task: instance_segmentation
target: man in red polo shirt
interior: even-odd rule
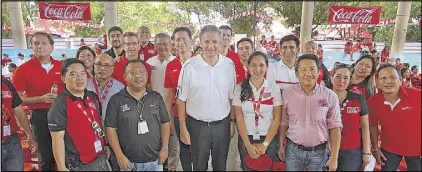
[[[116,58],[116,61],[114,65],[115,69],[114,68],[113,78],[121,82],[122,84],[127,85],[125,80],[124,79],[124,67],[125,65],[129,60],[138,59],[139,41],[138,36],[136,33],[132,32],[126,32],[123,36],[123,47],[125,54]],[[147,64],[146,63],[146,67],[148,74],[148,82],[147,86],[149,87],[151,82],[151,66]]]
[[[62,93],[64,85],[61,79],[61,62],[56,60],[51,57],[51,53],[53,49],[54,43],[53,39],[50,34],[43,32],[37,32],[30,38],[31,47],[34,52],[34,58],[31,59],[17,68],[13,77],[13,84],[24,104],[28,106],[31,111],[31,125],[34,131],[35,138],[39,145],[38,152],[40,163],[40,167],[42,171],[54,171],[54,158],[52,152],[51,136],[47,124],[47,114],[48,110],[57,97],[57,95]],[[22,95],[24,91],[27,95]]]
[[[138,30],[138,36],[140,44],[140,48],[138,52],[139,58],[143,61],[145,62],[150,58],[157,55],[154,44],[150,43],[151,33],[149,28],[145,26],[141,26]]]
[[[237,43],[238,54],[240,55],[239,62],[234,62],[235,66],[236,74],[236,84],[238,84],[242,82],[247,77],[248,73],[247,69],[249,56],[251,55],[254,50],[253,45],[253,41],[249,38],[245,38],[247,37],[240,39]]]
[[[382,171],[396,171],[399,164],[403,157],[405,158],[408,171],[421,171],[421,98],[421,91],[416,89],[401,86],[401,77],[399,72],[394,65],[387,64],[380,67],[376,73],[377,84],[380,92],[369,98],[367,102],[370,110],[369,120],[370,126],[370,133],[373,151],[373,155],[382,166]],[[382,130],[381,137],[381,147],[383,148],[378,147],[378,125],[380,125]]]
[[[230,43],[233,35],[233,31],[232,30],[229,26],[225,25],[223,25],[219,27],[221,39],[222,39],[221,43],[219,46],[218,50],[220,54],[227,57],[236,63],[240,58],[238,54],[232,50],[230,48]]]
[[[2,67],[3,67],[7,64],[12,62],[12,60],[10,59],[8,54],[3,54],[3,60],[2,58],[1,63]]]

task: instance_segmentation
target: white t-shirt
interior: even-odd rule
[[[175,56],[171,56],[167,59],[162,62],[162,64],[158,57],[159,56],[156,56],[149,58],[147,61],[148,64],[151,65],[151,78],[152,88],[153,90],[158,92],[163,98],[164,100],[165,96],[165,89],[164,87],[165,73],[167,65],[169,62],[175,59]]]
[[[219,55],[217,63],[213,66],[211,66],[203,60],[202,56],[200,55],[195,56],[186,61],[180,73],[178,84],[178,99],[186,102],[186,111],[188,115],[200,121],[211,122],[221,120],[228,116],[231,110],[230,99],[232,99],[236,80],[236,75],[233,62],[228,58],[220,54]]]
[[[281,59],[279,62],[275,63],[270,63],[267,72],[266,79],[271,83],[275,82],[279,87],[282,90],[293,85],[297,84],[299,81],[296,76],[295,69],[295,67],[292,67],[291,69],[287,67]]]
[[[263,118],[259,117],[258,124],[259,134],[262,136],[266,136],[273,120],[273,107],[278,106],[283,104],[282,101],[281,92],[279,88],[275,83],[271,83],[264,79],[264,84],[260,89],[256,90],[256,87],[253,86],[251,82],[249,82],[252,88],[255,102],[258,102],[260,94],[263,88],[264,88],[262,99],[259,110],[259,114],[261,114]],[[248,135],[252,135],[256,132],[254,106],[251,98],[241,103],[241,84],[237,84],[235,88],[233,99],[233,106],[238,106],[242,107],[242,111],[244,116],[244,120]]]

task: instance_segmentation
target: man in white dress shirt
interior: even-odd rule
[[[180,125],[180,140],[184,143],[191,146],[193,165],[193,171],[205,171],[211,150],[212,164],[213,170],[218,171],[225,171],[231,132],[234,132],[234,114],[230,113],[231,109],[231,102],[236,81],[236,75],[233,62],[228,58],[218,53],[217,46],[221,41],[220,31],[215,25],[207,25],[202,28],[200,32],[200,43],[203,50],[202,54],[193,57],[184,64],[179,77],[177,106]],[[185,111],[189,117],[185,121]]]

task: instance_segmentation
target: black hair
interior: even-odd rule
[[[3,56],[8,57],[10,56],[7,54],[3,54]]]
[[[366,79],[366,83],[365,88],[367,93],[366,94],[367,97],[372,96],[374,93],[375,95],[375,89],[376,89],[371,79],[373,79],[374,74],[376,71],[377,65],[375,59],[371,56],[373,55],[363,55],[365,56],[361,56],[356,62],[354,68],[355,68],[360,61],[364,59],[369,59],[372,63],[372,68],[370,74],[363,80],[365,81]],[[352,71],[354,72],[355,70]],[[352,74],[353,77],[353,72]]]
[[[244,37],[246,38],[241,38],[237,43],[237,47],[238,47],[240,43],[245,41],[249,42],[252,48],[255,46],[253,46],[253,42],[250,38]]]
[[[85,40],[83,38],[79,41],[83,42]]]
[[[83,46],[79,48],[76,54],[76,57],[75,58],[79,60],[79,56],[82,51],[85,50],[89,50],[90,52],[93,56],[94,62],[96,58],[96,54],[95,51],[91,48],[87,46]],[[95,75],[94,68],[93,68],[92,72],[91,70],[92,75]]]
[[[300,42],[299,40],[296,36],[292,35],[286,35],[288,36],[284,36],[280,41],[280,45],[281,47],[283,43],[289,41],[294,41],[296,45],[297,48],[299,48]]]
[[[411,71],[412,71],[416,68],[419,68],[417,67],[419,66],[415,65],[411,67]]]
[[[110,36],[110,33],[114,31],[118,31],[122,34],[123,34],[123,30],[119,27],[118,26],[115,26],[111,27],[108,31],[108,36]]]
[[[407,71],[409,70],[410,73],[410,69],[405,67],[400,69],[400,74],[402,78],[404,78],[403,74]]]
[[[50,45],[52,46],[54,45],[54,41],[51,35],[45,32],[35,32],[30,39],[30,43],[32,44],[33,42],[32,43],[33,38],[37,35],[41,35],[46,36],[49,41]]]
[[[217,29],[221,29],[230,30],[230,35],[233,36],[233,31],[231,27],[227,25],[223,25],[221,26]]]
[[[192,33],[190,29],[186,27],[178,27],[175,29],[174,30],[172,34],[171,39],[174,40],[174,36],[177,32],[181,32],[182,31],[187,32],[188,35],[191,40],[192,38]]]
[[[312,54],[305,54],[299,57],[298,58],[295,64],[295,71],[297,74],[299,66],[299,65],[302,60],[311,60],[315,61],[317,68],[318,71],[320,67],[320,64],[319,59],[316,55]]]
[[[82,65],[84,68],[84,72],[86,69],[85,65],[82,61],[75,58],[68,58],[70,59],[63,60],[62,63],[61,70],[62,76],[65,76],[68,71],[68,67],[73,64],[78,64],[78,63]]]
[[[124,69],[124,73],[126,73],[127,68],[129,64],[134,63],[142,63],[146,69],[146,63],[143,61],[139,59],[133,59],[131,60],[130,60],[125,64]]]
[[[9,63],[8,66],[13,68],[17,68],[17,65],[14,63]]]
[[[376,64],[377,66],[375,59],[371,56],[373,55],[363,55],[365,56],[361,56],[356,62],[356,64],[360,62],[361,60],[366,59],[370,59],[372,63],[372,68],[369,76],[367,76],[368,79],[373,76],[373,75],[376,71]]]
[[[24,54],[20,53],[18,53],[18,56],[24,57]]]
[[[63,57],[67,54],[63,54],[61,56]]]
[[[197,46],[194,51],[194,55],[195,54],[200,50],[203,50],[201,46]]]
[[[253,97],[253,92],[252,88],[249,83],[251,76],[249,72],[246,79],[242,81],[241,86],[241,91],[240,98],[241,102],[245,102],[243,101],[250,99],[252,95]],[[248,65],[249,65],[254,57],[259,56],[263,58],[264,58],[266,64],[268,67],[269,61],[268,63],[268,58],[266,54],[259,51],[256,51],[251,54],[248,59]]]
[[[385,65],[381,65],[378,69],[376,73],[376,77],[378,80],[380,71],[386,68],[394,68],[398,74],[401,80],[402,77],[400,69],[395,66],[391,64],[383,64]]]

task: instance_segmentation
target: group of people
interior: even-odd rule
[[[23,155],[19,140],[16,136],[18,122],[28,136],[30,146],[38,152],[41,171],[80,171],[175,171],[180,161],[184,171],[207,171],[210,155],[213,171],[233,170],[240,165],[243,171],[258,170],[251,162],[267,158],[272,162],[283,161],[287,171],[359,170],[368,165],[372,155],[384,170],[396,170],[401,159],[405,157],[408,170],[421,170],[421,90],[405,87],[402,83],[402,76],[395,66],[388,64],[377,67],[376,61],[369,55],[360,56],[353,68],[345,64],[335,65],[331,76],[318,56],[318,45],[312,41],[306,42],[301,51],[299,39],[293,35],[284,36],[279,42],[280,62],[270,63],[267,54],[255,50],[253,42],[250,38],[242,38],[236,44],[238,52],[234,52],[230,47],[233,30],[228,26],[207,25],[201,28],[199,35],[202,52],[196,55],[192,52],[194,44],[191,31],[185,27],[177,27],[171,35],[159,32],[154,38],[154,45],[150,41],[151,33],[148,27],[142,25],[137,32],[124,31],[118,26],[110,27],[107,35],[112,46],[108,51],[97,56],[91,48],[83,45],[77,52],[76,57],[60,61],[51,58],[54,44],[51,35],[38,31],[30,39],[34,57],[16,69],[11,82],[2,77],[2,170],[23,170]],[[31,118],[29,123],[22,109],[22,104],[31,108]],[[236,158],[240,158],[241,163],[237,165]]]

